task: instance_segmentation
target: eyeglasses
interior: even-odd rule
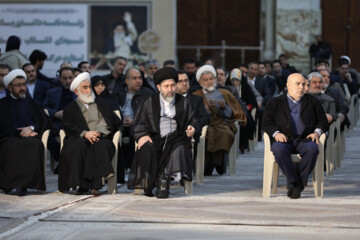
[[[14,86],[18,88],[22,87],[26,87],[26,83],[20,83],[16,84],[12,84],[10,85]]]
[[[189,81],[189,79],[185,79],[183,80],[178,80],[178,83],[181,84],[188,83]]]

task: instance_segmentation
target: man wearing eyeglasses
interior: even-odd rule
[[[228,90],[216,88],[216,72],[214,67],[210,65],[204,65],[196,72],[196,78],[203,89],[194,92],[194,95],[202,96],[206,108],[210,114],[210,123],[207,132],[207,138],[205,158],[205,168],[204,175],[211,176],[215,166],[215,168],[219,175],[226,173],[226,156],[229,152],[234,140],[236,131],[235,121],[239,121],[240,125],[246,125],[246,116],[242,108],[237,100]]]
[[[44,112],[34,100],[26,96],[26,75],[24,71],[20,69],[16,69],[8,73],[4,78],[4,84],[8,89],[10,94],[0,100],[0,189],[7,193],[16,188],[16,192],[18,196],[24,196],[28,188],[40,190],[46,190],[44,174],[44,147],[41,141],[42,134],[49,126],[49,119]]]
[[[195,128],[201,130],[204,126],[208,125],[210,121],[210,116],[208,112],[206,110],[201,96],[191,94],[189,91],[190,87],[190,81],[188,75],[184,70],[180,70],[179,72],[178,70],[178,81],[176,85],[176,93],[182,95],[187,98],[190,102],[196,114],[198,120],[197,124],[199,128]],[[197,132],[195,132],[194,136],[195,142],[198,142],[201,135],[201,131]],[[196,153],[195,149],[193,153]]]

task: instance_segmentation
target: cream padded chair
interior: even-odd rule
[[[114,134],[113,139],[113,143],[115,147],[115,152],[112,161],[112,165],[114,172],[114,177],[110,178],[108,181],[108,193],[111,194],[115,194],[117,189],[117,174],[118,154],[118,147],[121,141],[121,133],[122,132],[118,131]],[[65,134],[65,132],[62,128],[60,131],[60,136],[61,144],[60,151],[62,150],[64,142]],[[120,112],[117,110],[113,112],[121,119]]]
[[[330,125],[328,133],[328,135],[326,143],[326,170],[327,176],[329,176],[333,175],[333,172],[335,164],[335,146],[334,139],[336,124],[336,122],[332,122]]]
[[[335,123],[336,137],[334,141],[334,169],[339,168],[340,168],[341,164],[341,158],[343,149],[342,148],[342,135],[345,133],[341,133],[341,127],[340,129],[341,123],[341,119],[340,121],[339,117]]]
[[[264,132],[264,161],[263,184],[263,197],[270,197],[271,193],[275,194],[277,191],[278,178],[279,168],[275,160],[275,158],[271,150],[271,144],[269,136]],[[316,198],[323,197],[323,186],[324,154],[324,145],[326,136],[323,133],[320,137],[319,146],[319,153],[317,159],[317,161],[312,173],[313,177],[313,185]],[[301,159],[298,154],[293,154],[291,155],[293,162],[299,162]],[[271,192],[271,186],[273,187]]]
[[[196,170],[196,183],[199,184],[203,184],[204,177],[204,173],[205,155],[206,148],[205,141],[206,135],[208,126],[204,126],[202,129],[202,134],[201,134],[197,148],[197,156],[195,160]]]

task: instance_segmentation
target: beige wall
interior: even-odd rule
[[[160,47],[158,51],[153,54],[154,58],[158,59],[161,65],[166,60],[171,59],[175,60],[176,44],[176,0],[153,0],[153,29],[155,33],[159,35],[160,39]]]
[[[279,54],[284,53],[288,56],[290,64],[295,66],[297,70],[305,74],[309,72],[310,68],[310,63],[309,46],[314,40],[314,35],[321,33],[321,19],[320,0],[304,0],[300,1],[296,0],[277,0],[276,9],[276,25],[275,40],[276,44],[275,48],[275,57],[277,58]]]

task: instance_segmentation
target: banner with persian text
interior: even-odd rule
[[[20,51],[28,57],[34,49],[38,49],[44,51],[48,57],[44,65],[42,72],[49,77],[54,77],[62,62],[71,62],[74,67],[82,60],[87,60],[88,45],[87,41],[88,31],[88,11],[87,5],[83,4],[0,4],[0,43],[1,53],[5,52],[7,38],[12,35],[18,36],[21,40]]]

